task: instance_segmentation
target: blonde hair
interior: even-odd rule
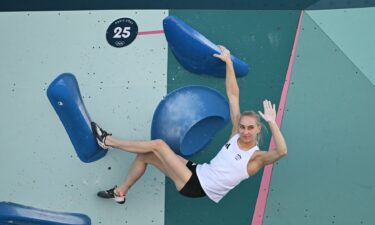
[[[262,128],[263,127],[263,123],[262,125],[261,120],[259,114],[254,111],[246,111],[242,112],[240,116],[239,121],[239,123],[244,116],[248,116],[256,119],[256,124]],[[259,132],[256,138],[258,144],[259,142],[260,141],[262,137],[261,132]]]

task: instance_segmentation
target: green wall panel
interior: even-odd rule
[[[296,11],[195,11],[191,10],[181,11],[170,11],[170,15],[176,15],[215,43],[227,46],[234,55],[250,64],[251,68],[249,75],[238,80],[241,91],[241,97],[240,102],[242,110],[249,109],[259,110],[262,106],[263,99],[267,98],[278,104],[280,97],[288,65],[300,12]],[[233,225],[242,224],[250,224],[252,217],[260,183],[262,171],[255,176],[245,181],[233,190],[218,204],[213,202],[207,198],[195,199],[189,199],[178,194],[173,183],[167,178],[166,185],[166,196],[165,221],[166,225],[185,224],[205,225],[210,224],[229,224]],[[168,61],[168,92],[180,87],[193,84],[205,85],[217,89],[225,95],[225,80],[221,78],[192,74],[185,70],[176,60],[169,50]],[[200,163],[209,161],[217,152],[227,140],[230,134],[230,125],[221,131],[204,151],[190,159]],[[264,132],[260,146],[263,150],[268,148],[270,137],[270,133]]]
[[[285,111],[282,130],[288,143],[288,156],[277,164],[273,172],[268,200],[265,215],[264,225],[295,225],[338,224],[342,225],[365,224],[374,224],[375,218],[374,212],[375,200],[373,172],[375,168],[373,161],[375,154],[373,150],[373,129],[375,122],[375,106],[373,102],[375,95],[375,88],[359,69],[353,64],[339,48],[319,27],[309,16],[305,14],[300,35]]]
[[[375,31],[373,23],[375,20],[375,7],[372,8],[351,9],[329,10],[324,10],[310,11],[306,12],[319,26],[323,31],[361,71],[375,86]]]

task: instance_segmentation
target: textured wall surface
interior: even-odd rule
[[[162,19],[169,15],[176,15],[215,43],[227,46],[233,54],[251,66],[249,75],[238,80],[241,91],[241,109],[261,110],[263,98],[269,99],[278,105],[280,98],[296,32],[300,11],[218,10],[96,10],[88,11],[0,12],[0,126],[0,201],[9,201],[49,210],[85,213],[92,219],[92,224],[118,225],[123,224],[142,225],[155,224],[211,224],[234,225],[251,224],[263,171],[239,185],[217,205],[207,198],[189,199],[178,194],[173,183],[151,166],[143,178],[129,191],[126,206],[96,197],[97,191],[110,188],[122,181],[134,158],[133,154],[112,150],[101,160],[86,165],[79,160],[62,125],[47,98],[46,90],[50,82],[59,74],[69,72],[76,75],[84,102],[91,118],[117,137],[141,140],[149,139],[152,116],[159,101],[169,92],[186,85],[205,85],[225,93],[224,79],[188,73],[176,60],[168,48],[164,35],[159,32],[139,36],[126,48],[114,48],[106,42],[106,30],[113,21],[123,17],[133,18],[140,32],[163,30]],[[311,1],[311,10],[304,13],[282,123],[282,131],[288,144],[289,156],[274,165],[263,225],[310,224],[374,224],[375,218],[373,212],[375,198],[373,173],[374,169],[373,133],[375,108],[373,101],[375,94],[375,52],[373,23],[375,8],[349,9],[354,3],[347,2],[344,10],[312,10],[337,6],[338,1]],[[189,159],[199,163],[209,161],[228,139],[230,127],[226,126],[205,149]],[[260,147],[267,151],[271,134],[265,125]],[[366,6],[374,1],[364,1],[361,5]]]
[[[110,24],[119,18],[128,17],[136,21],[139,31],[162,30],[162,20],[169,11],[144,11],[125,10],[121,11],[29,12],[0,13],[0,27],[2,34],[0,38],[0,94],[1,112],[0,123],[3,128],[0,132],[2,146],[0,152],[0,200],[15,202],[44,209],[84,213],[91,217],[93,224],[164,224],[164,176],[152,167],[129,193],[126,206],[96,198],[96,191],[110,188],[122,181],[134,155],[114,150],[109,152],[106,157],[94,163],[84,164],[78,158],[63,127],[48,100],[46,90],[50,82],[60,73],[70,72],[76,75],[84,102],[91,118],[116,136],[131,139],[149,139],[151,119],[156,106],[166,93],[167,45],[163,34],[147,35],[138,36],[132,44],[123,48],[114,48],[106,42],[106,31]]]
[[[238,11],[183,11],[175,10],[168,13],[179,17],[213,42],[224,45],[229,48],[232,54],[248,63],[251,69],[248,76],[238,79],[241,93],[240,100],[241,110],[252,110],[257,111],[262,109],[262,101],[266,98],[278,105],[284,82],[298,22],[300,11],[252,11],[248,10]],[[165,221],[167,225],[182,224],[217,224],[230,225],[250,224],[251,222],[257,197],[262,171],[239,185],[226,196],[217,204],[207,198],[197,199],[185,198],[177,193],[173,184],[168,179],[166,185],[166,212]],[[221,91],[225,96],[225,79],[189,73],[179,65],[170,51],[168,61],[168,92],[181,86],[194,83],[211,87]],[[201,163],[210,161],[227,141],[232,130],[229,124],[226,129],[219,133],[205,150],[190,159],[194,161]],[[265,125],[260,148],[266,150],[268,149],[270,138],[269,128]]]
[[[373,9],[349,10],[307,11],[303,20],[287,102],[283,123],[283,131],[288,142],[289,150],[288,157],[277,165],[273,174],[264,222],[265,225],[292,224],[341,224],[345,225],[358,224],[373,224],[375,220],[373,212],[375,198],[373,172],[375,167],[372,161],[375,155],[373,149],[373,134],[375,106],[374,102],[375,90],[373,79],[374,59],[373,29],[370,29],[375,13]]]

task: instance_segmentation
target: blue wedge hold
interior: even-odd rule
[[[151,129],[151,139],[162,139],[178,154],[182,156],[190,156],[200,152],[212,140],[216,133],[224,127],[229,120],[229,105],[225,97],[220,93],[214,89],[203,86],[197,86],[186,86],[175,90],[168,94],[159,104],[154,112]]]
[[[9,225],[13,224],[42,225],[91,225],[91,219],[86,215],[78,213],[57,212],[53,211],[40,209],[19,204],[10,202],[0,202],[0,224],[5,224]]]
[[[74,75],[69,73],[65,73],[58,76],[49,86],[47,90],[47,95],[49,100],[61,121],[69,137],[80,160],[86,163],[95,161],[105,156],[107,151],[102,149],[97,143],[95,138],[91,129],[91,120],[82,99],[77,81]]]
[[[168,43],[171,50],[179,62],[184,68],[193,73],[211,75],[221,77],[225,77],[226,71],[225,63],[213,56],[213,54],[220,54],[220,48],[197,31],[175,16],[168,16],[163,21],[164,32]],[[248,64],[232,55],[231,57],[235,71],[237,77],[242,77],[247,75],[249,71],[249,66]]]

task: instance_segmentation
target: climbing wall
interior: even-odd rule
[[[152,167],[129,193],[126,206],[116,204],[112,201],[96,198],[97,191],[110,188],[122,181],[135,155],[115,150],[111,151],[101,160],[88,164],[82,163],[77,156],[65,130],[49,102],[46,93],[47,87],[57,75],[66,72],[74,73],[78,81],[83,100],[92,119],[118,137],[133,139],[149,139],[151,120],[155,107],[166,93],[167,69],[167,45],[163,33],[153,32],[162,30],[162,19],[168,15],[168,11],[162,10],[146,11],[124,10],[113,11],[62,11],[34,12],[0,12],[0,29],[2,33],[0,40],[0,94],[1,112],[0,123],[2,127],[0,138],[2,146],[0,152],[0,201],[9,201],[44,209],[83,213],[89,215],[93,224],[115,225],[120,224],[164,224],[164,176]],[[133,19],[137,23],[140,34],[130,45],[122,48],[114,48],[106,41],[106,32],[112,22],[124,17]]]
[[[243,110],[253,110],[257,111],[262,109],[262,101],[266,98],[278,104],[282,90],[291,52],[300,12],[296,11],[197,11],[190,10],[184,11],[174,10],[168,14],[177,16],[215,43],[224,45],[230,49],[232,53],[249,64],[251,68],[248,76],[238,79],[241,92],[240,103]],[[217,204],[207,198],[197,199],[189,199],[178,194],[173,183],[167,178],[166,189],[165,224],[169,225],[178,224],[224,224],[239,225],[251,223],[258,192],[262,171],[255,176],[243,182]],[[168,61],[168,92],[184,85],[193,84],[205,85],[220,90],[225,96],[225,79],[208,76],[192,74],[188,72],[180,66],[170,51]],[[229,124],[226,129],[219,133],[212,142],[204,151],[193,157],[189,160],[201,163],[210,161],[227,141],[231,131]],[[269,128],[265,127],[260,145],[261,149],[268,149],[270,134]]]
[[[375,155],[373,148],[373,131],[375,107],[373,101],[375,93],[373,72],[375,68],[373,63],[375,58],[373,41],[375,33],[370,27],[375,18],[375,8],[349,9],[322,11],[307,11],[303,19],[287,101],[282,129],[288,144],[289,153],[286,159],[278,162],[273,172],[264,222],[265,225],[300,224],[373,224],[375,220],[373,212],[375,198],[373,172],[375,167],[372,161]]]

